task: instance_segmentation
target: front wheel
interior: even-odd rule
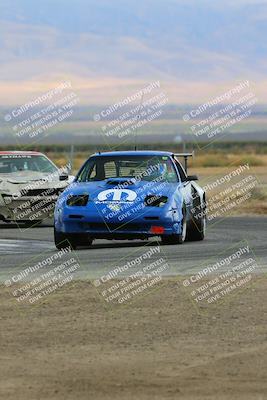
[[[188,240],[191,241],[199,241],[204,240],[206,233],[206,216],[201,217],[198,221],[192,220],[191,219],[188,231]]]
[[[63,249],[70,247],[74,250],[79,246],[91,246],[93,242],[93,238],[92,240],[88,235],[80,234],[67,234],[60,232],[56,231],[55,227],[54,229],[54,239],[56,248],[60,250]]]
[[[55,227],[54,229],[54,240],[56,248],[59,250],[65,249],[71,247],[71,249],[75,250],[76,248],[76,243],[67,235],[61,232],[56,231]]]
[[[182,244],[186,240],[187,232],[187,224],[186,217],[185,214],[182,223],[182,232],[179,234],[170,235],[162,236],[161,239],[162,244],[165,245]]]

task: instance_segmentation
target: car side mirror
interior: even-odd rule
[[[69,176],[67,174],[63,174],[59,176],[59,180],[61,181],[65,181],[68,180]]]
[[[197,181],[198,180],[198,176],[196,175],[188,175],[187,177],[187,181]]]

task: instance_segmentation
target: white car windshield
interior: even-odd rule
[[[0,155],[0,174],[9,174],[23,171],[27,171],[47,173],[52,173],[57,170],[53,163],[44,156],[40,155]]]

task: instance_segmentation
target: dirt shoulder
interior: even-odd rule
[[[15,305],[15,301],[2,286],[0,291],[1,345],[1,357],[0,372],[1,380],[0,397],[6,400],[57,399],[187,399],[249,399],[262,400],[267,398],[267,336],[266,329],[267,307],[266,299],[267,279],[262,277],[252,286],[220,305],[207,308],[204,314],[194,306],[177,281],[169,279],[161,289],[140,299],[126,308],[105,310],[94,287],[88,282],[78,282],[52,294],[36,308],[19,309]]]

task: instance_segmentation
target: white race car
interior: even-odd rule
[[[30,151],[0,151],[0,220],[7,222],[14,221],[19,223],[34,224],[47,218],[53,214],[55,204],[59,195],[72,181],[74,177],[68,176],[67,168],[60,169],[42,153]]]

